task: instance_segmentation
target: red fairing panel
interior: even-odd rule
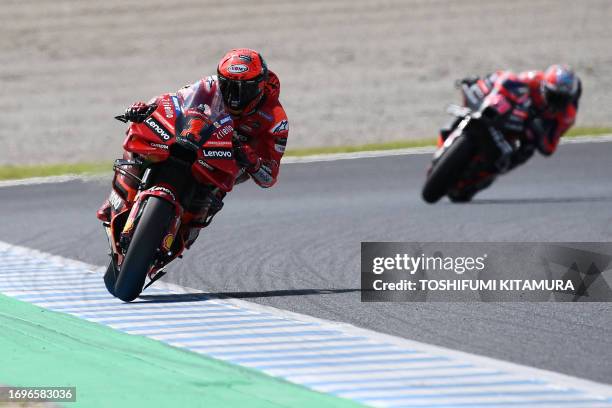
[[[177,142],[176,131],[176,125],[184,126],[184,113],[194,105],[207,104],[207,114],[212,118],[219,118],[213,123],[214,129],[197,153],[197,159],[192,168],[193,175],[198,182],[214,185],[226,192],[231,191],[239,169],[234,158],[232,141],[233,131],[233,123],[230,117],[223,111],[223,106],[215,96],[207,99],[197,100],[193,97],[202,82],[192,85],[197,89],[187,90],[180,95],[174,94],[164,94],[152,101],[157,104],[156,110],[142,123],[134,123],[130,126],[123,147],[127,151],[141,155],[146,161],[157,162],[168,160],[170,147]]]

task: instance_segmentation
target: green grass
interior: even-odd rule
[[[608,134],[612,134],[612,128],[608,127],[578,127],[576,128],[572,128],[563,136],[566,137],[594,136]]]
[[[10,165],[0,166],[0,180],[21,179],[25,178],[50,176],[70,174],[96,174],[108,172],[112,169],[112,162],[101,162],[65,164],[35,165],[26,166],[18,165]],[[376,143],[348,146],[337,146],[306,148],[288,149],[285,156],[299,157],[322,154],[345,153],[380,150],[391,150],[405,148],[430,146],[435,144],[435,138],[425,138],[423,139],[401,140],[392,142]],[[577,127],[569,130],[565,137],[577,137],[591,135],[597,135],[612,134],[612,128],[608,127]]]
[[[112,171],[112,162],[95,162],[93,163],[56,164],[42,165],[10,165],[0,166],[0,180],[17,179],[36,177],[41,177],[72,174],[94,174]]]

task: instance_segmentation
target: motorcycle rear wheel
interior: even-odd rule
[[[114,295],[125,302],[130,302],[137,298],[142,291],[149,270],[155,260],[157,251],[160,247],[169,225],[174,216],[174,208],[170,203],[163,199],[155,197],[150,197],[145,204],[145,207],[136,228],[119,272],[114,288]]]
[[[425,201],[429,203],[434,203],[447,194],[448,190],[456,183],[468,164],[473,154],[474,148],[471,140],[465,134],[458,136],[438,160],[433,167],[422,189],[422,196]]]

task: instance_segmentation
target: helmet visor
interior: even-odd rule
[[[236,111],[240,111],[246,108],[250,102],[254,100],[261,92],[260,84],[262,79],[246,80],[231,80],[221,75],[218,75],[220,89],[224,102],[229,109]]]
[[[554,91],[546,88],[545,93],[546,102],[553,110],[558,111],[565,109],[570,103],[572,98],[570,94],[563,92]]]

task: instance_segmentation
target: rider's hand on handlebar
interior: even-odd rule
[[[136,102],[126,109],[125,114],[125,118],[130,121],[137,123],[142,123],[148,116],[150,110],[150,106],[143,102]]]
[[[480,78],[481,77],[475,76],[468,76],[470,77],[465,77],[461,79],[457,79],[455,82],[455,87],[459,88],[463,85],[471,86],[472,85],[477,82]]]

